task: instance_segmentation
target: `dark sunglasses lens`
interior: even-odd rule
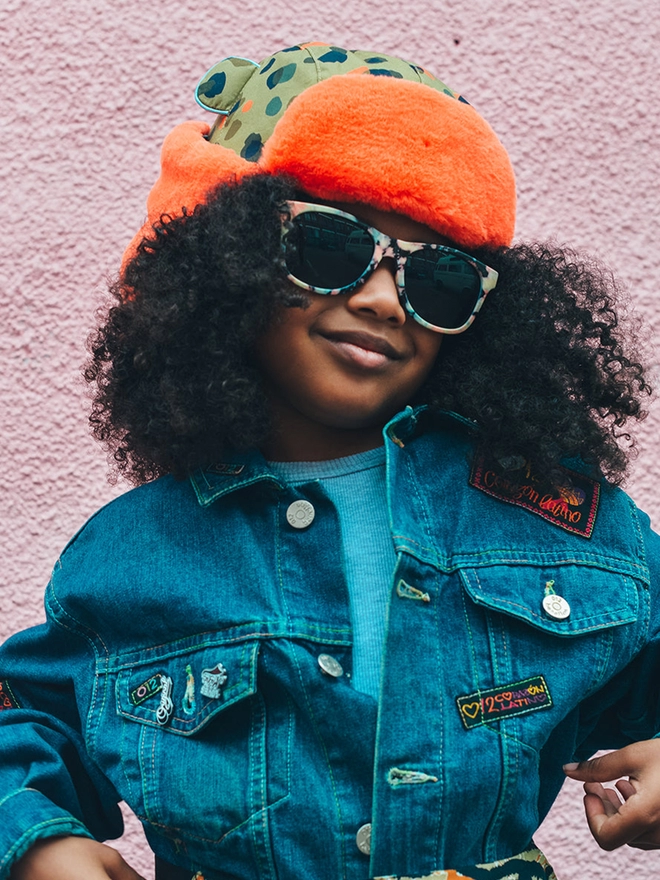
[[[316,211],[308,211],[295,217],[284,241],[286,266],[289,273],[302,282],[318,288],[334,289],[348,286],[358,280],[368,267],[374,254],[374,241],[366,228],[349,219],[334,214]]]
[[[407,298],[415,312],[429,324],[446,329],[458,329],[467,322],[481,294],[481,278],[477,269],[465,259],[457,255],[444,253],[430,248],[425,248],[408,256],[405,269],[405,287]]]

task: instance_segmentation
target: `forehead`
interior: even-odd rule
[[[431,228],[403,214],[385,211],[368,204],[364,203],[333,201],[309,197],[303,199],[314,203],[330,205],[355,216],[367,224],[392,237],[406,241],[434,243],[450,245],[454,244],[450,240]]]

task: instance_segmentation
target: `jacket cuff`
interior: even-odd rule
[[[12,865],[38,840],[58,836],[84,836],[94,839],[92,835],[83,823],[66,811],[57,806],[38,790],[25,788],[16,790],[0,800],[0,880],[8,879]]]

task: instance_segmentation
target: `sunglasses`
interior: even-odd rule
[[[354,216],[333,207],[298,201],[290,201],[285,204],[282,238],[285,264],[289,279],[298,286],[318,294],[333,295],[351,291],[364,282],[386,256],[396,261],[395,281],[400,300],[407,313],[423,326],[440,333],[459,334],[468,328],[481,308],[488,292],[495,287],[499,273],[472,257],[446,245],[403,241],[393,238],[366,224]]]

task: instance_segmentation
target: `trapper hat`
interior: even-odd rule
[[[153,235],[152,226],[163,215],[177,216],[205,201],[217,184],[258,172],[289,176],[311,197],[346,202],[361,202],[408,216],[435,229],[462,247],[509,245],[512,239],[515,219],[515,182],[509,157],[489,124],[460,96],[422,67],[382,53],[349,50],[313,41],[281,50],[260,63],[230,56],[206,72],[195,91],[198,104],[217,115],[216,123],[186,122],[174,128],[164,141],[161,157],[161,173],[147,200],[148,219],[127,250],[123,262],[132,258],[141,239]]]

